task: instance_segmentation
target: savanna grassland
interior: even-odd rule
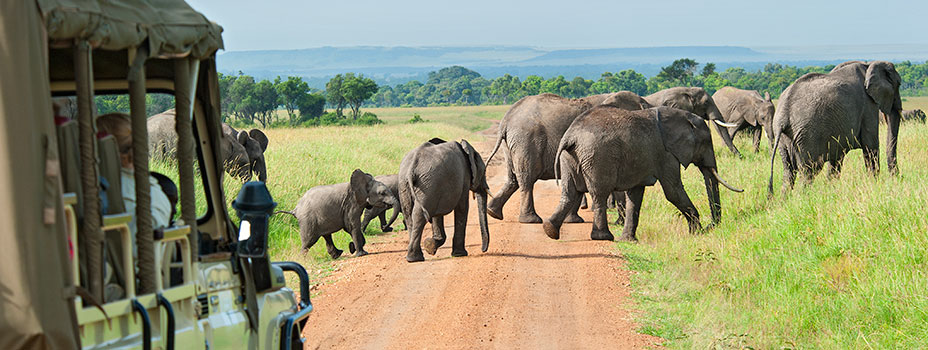
[[[774,198],[768,200],[766,187],[770,170],[770,153],[765,137],[760,153],[753,153],[749,138],[738,135],[735,142],[746,158],[736,160],[713,134],[721,175],[729,182],[746,190],[743,194],[722,190],[723,219],[719,225],[699,236],[689,236],[683,219],[656,186],[646,191],[638,232],[639,244],[618,243],[633,272],[634,297],[640,313],[641,332],[666,338],[669,348],[813,348],[836,349],[865,348],[928,348],[928,165],[928,125],[908,123],[901,126],[898,154],[901,175],[894,177],[886,172],[885,151],[881,150],[881,173],[874,179],[864,168],[860,149],[848,153],[840,179],[828,180],[823,171],[809,187],[798,184],[790,194],[780,193],[782,167],[778,156],[774,165]],[[691,198],[700,210],[704,226],[709,220],[704,184],[697,169],[684,170],[684,183]],[[928,98],[907,98],[902,107],[928,109]],[[612,226],[613,233],[619,233],[622,227]]]
[[[740,134],[735,141],[745,158],[736,160],[713,131],[720,176],[746,192],[736,193],[722,189],[722,223],[700,235],[689,235],[683,217],[665,198],[657,185],[646,190],[638,233],[639,244],[616,243],[632,272],[633,297],[641,332],[662,337],[669,348],[928,348],[928,136],[928,124],[907,123],[901,126],[898,153],[900,175],[893,177],[886,170],[884,149],[880,153],[882,171],[875,179],[864,168],[860,149],[848,154],[839,180],[828,180],[823,171],[808,187],[798,182],[791,194],[780,193],[782,167],[778,157],[774,164],[774,198],[767,198],[767,183],[770,172],[770,151],[764,137],[760,153],[753,152],[749,137]],[[431,137],[480,141],[472,132],[485,129],[503,116],[509,106],[467,107],[397,108],[363,109],[377,114],[386,124],[367,127],[326,127],[265,130],[272,143],[266,154],[269,170],[268,185],[281,210],[291,210],[304,192],[313,186],[347,181],[351,171],[357,167],[374,175],[396,173],[403,154]],[[284,214],[271,218],[271,254],[275,260],[296,260],[309,268],[316,279],[333,267],[321,241],[306,254],[301,254],[296,220]],[[703,226],[709,223],[709,212],[701,173],[692,167],[683,171],[685,188],[701,213]],[[928,109],[928,97],[906,98],[903,107]],[[227,200],[235,197],[241,185],[227,177],[225,185]],[[350,238],[345,232],[332,235],[338,247],[345,249]],[[407,121],[417,114],[428,122],[411,124]],[[366,234],[380,234],[377,224],[371,224]],[[620,234],[621,226],[611,226],[613,234]],[[393,227],[403,228],[400,220]]]

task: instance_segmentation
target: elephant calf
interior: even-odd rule
[[[680,210],[688,222],[691,233],[701,229],[698,212],[685,191],[681,179],[680,165],[696,164],[702,172],[707,190],[713,222],[718,222],[722,216],[718,186],[720,182],[733,191],[742,191],[727,184],[719,177],[709,128],[699,116],[676,108],[660,107],[637,111],[629,111],[609,106],[597,106],[577,118],[567,130],[559,145],[555,169],[560,169],[562,194],[559,205],[543,226],[546,235],[554,239],[559,239],[560,228],[567,214],[578,207],[583,192],[591,192],[594,217],[591,238],[595,240],[613,240],[606,219],[607,198],[615,191],[626,191],[626,218],[622,240],[636,241],[636,230],[645,187],[660,181],[666,198]]]
[[[349,250],[357,256],[362,256],[368,253],[364,250],[365,240],[361,223],[361,215],[366,206],[392,206],[396,203],[396,199],[387,186],[377,181],[370,175],[357,169],[351,174],[350,182],[331,185],[316,186],[308,190],[300,199],[292,212],[285,212],[296,217],[299,223],[302,248],[304,252],[314,245],[321,236],[325,239],[328,253],[334,259],[339,257],[343,253],[334,244],[330,234],[343,230],[351,234],[353,242],[349,246]]]
[[[489,241],[489,233],[487,223],[487,206],[488,186],[486,182],[486,166],[480,155],[467,141],[457,142],[448,142],[436,138],[419,146],[405,155],[400,165],[399,184],[400,198],[410,237],[406,260],[410,262],[423,261],[424,257],[421,248],[421,237],[426,222],[431,221],[433,225],[433,237],[426,240],[425,246],[429,254],[434,254],[445,241],[444,231],[434,228],[443,226],[443,216],[453,212],[455,221],[452,256],[466,256],[465,237],[467,218],[469,207],[469,192],[473,191],[477,199],[478,218],[482,236],[482,251],[487,252]]]
[[[386,211],[391,207],[383,206],[371,206],[365,210],[361,226],[362,230],[366,229],[371,220],[379,216],[381,231],[384,232],[391,232],[392,230],[391,226],[395,221],[401,211],[401,207],[398,199],[393,206],[393,212],[391,217],[388,221],[386,218]],[[374,179],[384,184],[395,198],[399,199],[398,180],[398,174],[392,174],[390,175],[382,175],[374,177]]]

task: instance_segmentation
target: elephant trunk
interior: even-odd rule
[[[478,212],[478,219],[481,232],[482,242],[482,252],[487,252],[489,244],[489,239],[490,239],[487,220],[487,192],[476,193],[477,206]]]
[[[719,186],[720,179],[717,175],[715,168],[707,167],[699,167],[703,175],[712,219],[712,225],[719,223],[721,218],[721,208]]]
[[[886,153],[888,169],[891,175],[898,175],[897,161],[896,157],[897,153],[897,148],[899,127],[901,120],[901,111],[895,108],[887,117],[887,124],[888,128],[886,144]]]
[[[707,111],[707,116],[709,120],[713,121],[716,125],[716,129],[725,144],[730,150],[734,154],[739,157],[741,157],[740,153],[734,145],[731,138],[729,134],[725,128],[724,119],[720,111],[713,101],[710,105]]]

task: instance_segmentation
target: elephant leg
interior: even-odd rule
[[[612,209],[616,208],[614,193],[610,193],[610,194],[607,200],[607,207],[608,209]]]
[[[800,167],[800,172],[802,176],[804,186],[812,185],[811,184],[813,181],[815,176],[823,169],[825,162],[821,157],[815,159],[810,161],[806,164]]]
[[[591,237],[592,240],[605,240],[610,241],[614,240],[614,236],[611,233],[608,227],[608,223],[606,211],[606,202],[608,198],[608,193],[591,192],[592,209],[594,216]]]
[[[728,132],[727,128],[710,121],[708,122],[714,125],[717,131],[725,144],[734,155],[741,158],[742,156],[733,143],[733,138]]]
[[[351,233],[352,241],[349,245],[349,250],[357,257],[363,256],[369,254],[364,249],[365,243],[366,245],[366,240],[363,234],[363,228],[359,226],[357,227],[349,227],[348,230]]]
[[[533,177],[530,178],[526,177],[524,181],[520,181],[521,201],[521,211],[519,219],[519,223],[542,223],[542,219],[537,214],[534,207],[533,188],[537,179]]]
[[[343,251],[338,249],[335,245],[331,233],[323,236],[326,246],[328,253],[332,259],[336,259],[342,255]]]
[[[465,248],[465,243],[467,219],[469,207],[469,196],[464,195],[458,205],[454,210],[454,233],[452,245],[452,256],[457,257],[467,256],[468,254]]]
[[[515,174],[514,173],[511,158],[511,154],[507,159],[507,179],[503,186],[490,200],[487,206],[487,214],[492,217],[499,220],[503,220],[503,207],[510,198],[519,188],[519,184]]]
[[[559,232],[561,227],[569,213],[574,212],[579,209],[582,193],[578,191],[574,181],[561,181],[562,194],[558,205],[554,212],[543,225],[544,233],[550,238],[555,239],[559,239]]]
[[[625,201],[624,226],[622,235],[620,239],[624,241],[637,242],[636,232],[639,221],[640,208],[641,208],[645,186],[640,186],[628,190],[625,193],[626,200]]]
[[[425,261],[421,246],[421,242],[422,234],[426,221],[423,217],[410,216],[406,218],[407,228],[409,235],[409,240],[406,259],[409,262],[414,262]],[[420,208],[413,206],[410,211],[412,213],[417,213]]]
[[[586,194],[583,194],[581,198],[581,203],[579,208],[582,209],[588,209],[589,207]]]
[[[423,244],[425,249],[428,254],[432,255],[436,255],[437,249],[443,245],[446,239],[444,228],[443,216],[438,215],[432,218],[431,220],[433,236],[424,240]]]
[[[366,231],[366,230],[369,225],[370,221],[378,215],[379,208],[375,207],[371,208],[364,211],[364,215],[361,224],[361,228],[362,232]]]
[[[381,211],[378,217],[380,221],[381,229],[381,231],[385,233],[387,232],[391,232],[392,230],[389,223],[386,218],[386,209],[382,211]]]
[[[302,253],[306,253],[318,240],[320,238],[319,235],[307,232],[302,232],[301,236],[302,240]]]
[[[612,193],[612,197],[615,202],[615,206],[617,213],[617,217],[614,225],[625,225],[626,219],[626,192],[622,191],[615,191]]]
[[[686,193],[678,171],[676,174],[672,174],[660,180],[663,191],[666,199],[670,202],[681,212],[688,222],[689,230],[691,234],[696,233],[702,228],[699,219],[699,214],[696,208]]]
[[[795,160],[787,146],[791,142],[790,138],[785,135],[782,135],[783,140],[781,140],[781,144],[778,149],[783,167],[783,174],[782,178],[783,180],[782,188],[783,192],[790,190],[794,187],[797,168]]]
[[[762,130],[760,129],[755,129],[754,131],[753,138],[754,153],[759,153],[759,149],[762,136]]]

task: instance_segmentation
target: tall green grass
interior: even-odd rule
[[[617,243],[635,274],[632,279],[635,300],[640,311],[640,331],[667,339],[670,348],[928,348],[928,162],[928,124],[904,124],[901,129],[898,151],[900,175],[893,177],[886,172],[885,151],[881,150],[882,171],[875,179],[865,170],[860,149],[848,153],[840,179],[828,180],[824,170],[808,187],[797,181],[796,189],[785,195],[780,193],[782,167],[778,156],[774,166],[775,197],[768,200],[766,186],[770,170],[769,147],[765,144],[759,154],[753,154],[748,136],[734,140],[746,159],[735,159],[714,134],[720,175],[731,183],[745,188],[745,193],[722,192],[723,222],[701,235],[689,235],[684,220],[656,186],[646,191],[638,234],[640,244]],[[710,220],[705,190],[699,171],[692,168],[684,171],[684,185],[699,209],[705,226]],[[928,98],[909,98],[904,108],[925,108]],[[613,233],[619,234],[621,227],[612,226]]]

